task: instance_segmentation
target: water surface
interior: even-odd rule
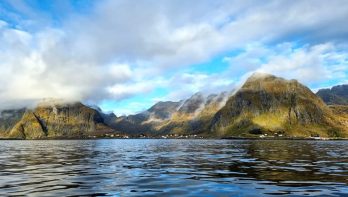
[[[348,141],[326,141],[246,140],[227,140],[131,139],[116,139],[114,140],[62,140],[18,141],[0,141],[0,196],[17,195],[42,196],[78,196],[82,195],[109,196],[272,196],[276,195],[299,196],[348,196]]]

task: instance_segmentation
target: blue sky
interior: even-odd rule
[[[348,30],[346,22],[348,18],[348,2],[339,0],[295,1],[291,0],[257,1],[204,0],[200,1],[168,0],[159,1],[103,0],[83,0],[79,1],[59,0],[0,0],[0,108],[17,107],[21,105],[29,105],[43,98],[62,98],[68,100],[79,100],[92,105],[99,105],[104,111],[112,111],[119,115],[135,113],[146,109],[158,101],[169,100],[175,101],[187,98],[199,91],[207,94],[236,89],[252,72],[264,72],[273,74],[289,79],[297,79],[314,90],[339,84],[348,83]]]

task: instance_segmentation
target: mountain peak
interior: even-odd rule
[[[294,79],[288,80],[281,77],[276,76],[268,73],[259,72],[255,72],[247,79],[245,83],[256,82],[269,81],[286,82],[298,82],[298,81]]]
[[[170,118],[173,113],[176,112],[177,108],[180,106],[180,102],[166,101],[160,101],[154,105],[149,109],[147,111],[154,115],[154,118],[164,120],[162,119],[166,119]]]
[[[37,107],[44,107],[55,106],[59,105],[61,106],[65,105],[78,104],[82,104],[79,102],[73,101],[69,101],[64,99],[52,98],[47,98],[40,100],[37,105]]]
[[[260,73],[256,73],[251,76],[239,90],[228,100],[226,104],[215,116],[213,123],[213,128],[222,135],[246,135],[258,133],[268,133],[272,134],[276,133],[289,136],[311,136],[315,135],[326,136],[341,136],[343,133],[331,131],[341,130],[338,125],[333,119],[333,115],[325,104],[308,88],[295,80],[288,80],[268,74]]]
[[[250,75],[246,81],[247,84],[247,82],[251,83],[249,82],[267,81],[280,80],[284,80],[285,82],[285,79],[276,76],[268,73],[258,72],[256,72],[251,75]]]
[[[200,92],[198,92],[196,93],[184,102],[182,106],[180,107],[179,112],[191,114],[194,113],[200,108],[204,105],[205,99],[202,93]]]
[[[298,88],[301,87],[302,89],[306,89],[306,92],[311,90],[294,79],[289,80],[269,74],[265,73],[254,73],[248,78],[241,88],[241,90],[247,90],[245,89],[252,90],[264,90],[272,92],[284,92],[292,90],[293,91]]]
[[[324,102],[330,105],[336,104],[341,105],[347,105],[348,103],[348,84],[341,84],[343,85],[338,85],[331,88],[324,89],[320,89],[317,93],[318,96],[321,97]]]
[[[257,79],[272,78],[277,78],[276,76],[268,73],[260,72],[255,72],[248,78],[252,80],[253,78],[254,80]]]

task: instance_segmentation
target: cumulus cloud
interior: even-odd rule
[[[326,39],[339,39],[341,35],[347,35],[348,31],[344,27],[345,21],[348,17],[348,6],[343,4],[339,1],[333,1],[329,3],[322,1],[317,1],[314,10],[313,2],[305,1],[269,1],[266,5],[249,1],[217,1],[213,3],[209,1],[203,1],[198,5],[192,1],[141,1],[106,1],[98,6],[91,16],[75,20],[68,28],[77,35],[72,45],[85,56],[95,59],[104,60],[117,57],[118,59],[130,61],[141,60],[150,62],[150,66],[165,67],[177,67],[206,60],[219,52],[230,49],[242,47],[247,43],[254,41],[275,41],[279,39],[290,39],[299,34],[301,39],[310,42]]]
[[[267,1],[269,2],[219,0],[215,1],[204,0],[199,2],[189,1],[148,1],[104,0],[94,4],[87,13],[65,15],[64,20],[55,25],[54,17],[47,17],[47,13],[38,12],[23,1],[12,3],[13,11],[1,10],[12,24],[0,19],[0,106],[14,106],[14,100],[25,100],[30,101],[48,97],[96,102],[107,99],[124,99],[140,94],[146,94],[160,86],[172,91],[168,98],[186,97],[189,93],[203,89],[208,91],[225,88],[235,81],[234,74],[244,75],[249,72],[257,70],[283,75],[285,69],[288,77],[299,78],[307,82],[320,81],[319,76],[345,78],[346,63],[345,53],[338,53],[338,44],[347,44],[348,29],[345,28],[348,15],[348,4],[341,1]],[[244,53],[235,57],[226,57],[225,60],[236,66],[222,76],[217,74],[203,74],[199,72],[189,72],[185,74],[179,69],[206,61],[219,54],[235,49],[245,49]],[[306,45],[295,50],[293,46],[279,45],[279,43],[290,43],[295,40]],[[180,85],[187,87],[185,91],[177,91]],[[311,70],[315,69],[319,74],[315,77]],[[25,19],[23,23],[15,18]],[[265,47],[269,44],[277,47]],[[35,20],[43,17],[46,20]],[[249,43],[260,43],[255,46]],[[334,64],[329,68],[324,66]]]
[[[62,51],[57,49],[64,36],[64,32],[53,30],[47,30],[34,35],[22,30],[15,29],[8,27],[4,22],[0,31],[1,35],[0,39],[2,44],[0,47],[0,72],[0,98],[2,107],[12,107],[14,101],[18,100],[15,104],[20,103],[20,99],[24,103],[31,101],[36,101],[45,98],[63,98],[68,100],[100,99],[108,96],[103,87],[126,81],[131,77],[131,69],[125,64],[114,64],[101,66],[93,62],[80,61],[71,57],[71,53],[75,53],[65,48]]]
[[[347,79],[348,62],[347,60],[348,52],[337,47],[333,43],[328,43],[313,45],[307,45],[299,47],[291,43],[283,43],[272,47],[268,47],[263,45],[253,45],[253,47],[247,47],[245,51],[234,57],[225,57],[224,60],[230,62],[230,76],[241,75],[249,75],[253,72],[261,72],[270,73],[290,79],[297,79],[306,84],[315,87],[328,80],[343,82]]]

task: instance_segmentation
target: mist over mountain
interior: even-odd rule
[[[0,138],[30,139],[63,138],[86,138],[108,134],[116,134],[136,136],[143,135],[150,136],[175,135],[198,135],[208,137],[256,137],[262,135],[289,137],[313,137],[317,136],[339,138],[348,136],[348,106],[341,103],[328,102],[329,106],[319,96],[323,90],[318,91],[317,96],[308,88],[295,80],[288,80],[268,74],[256,73],[248,78],[241,88],[235,91],[216,94],[205,95],[199,92],[187,99],[176,102],[170,101],[161,101],[141,113],[119,117],[112,113],[103,113],[99,107],[95,106],[90,107],[79,102],[70,102],[54,99],[43,100],[33,108],[9,109],[0,111]],[[343,98],[346,94],[345,85],[331,88],[330,94],[336,94]]]
[[[177,102],[166,101],[157,103],[147,110],[138,114],[120,117],[116,119],[117,124],[115,124],[115,128],[122,132],[126,133],[130,132],[134,134],[149,133],[152,135],[157,135],[173,133],[178,134],[193,134],[208,129],[206,124],[215,112],[223,106],[228,96],[227,92],[223,92],[219,94],[204,95],[198,92],[187,99]]]
[[[86,104],[96,104],[106,111],[116,110],[116,115],[132,114],[151,107],[154,101],[177,101],[188,98],[196,92],[216,93],[229,90],[253,72],[265,72],[286,78],[296,78],[307,86],[313,89],[334,84],[344,84],[347,80],[347,58],[348,53],[346,21],[348,17],[348,5],[339,0],[317,0],[315,8],[311,1],[295,1],[287,0],[283,3],[273,0],[265,2],[253,2],[242,0],[232,2],[228,0],[200,1],[199,5],[193,1],[146,1],[108,0],[83,2],[70,0],[54,1],[26,0],[12,1],[0,1],[0,110],[19,108],[34,108],[42,98],[63,98],[72,102],[80,101]]]

